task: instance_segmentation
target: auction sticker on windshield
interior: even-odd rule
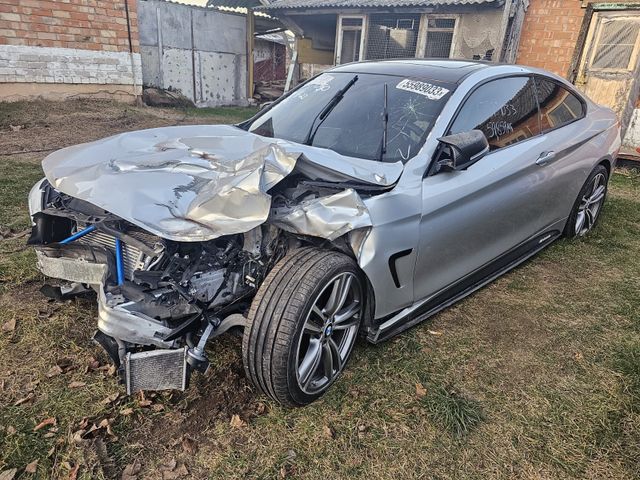
[[[395,88],[415,93],[422,95],[432,100],[439,100],[445,96],[449,91],[448,89],[425,82],[415,80],[405,79],[397,84]]]

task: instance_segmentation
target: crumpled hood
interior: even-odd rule
[[[295,169],[312,179],[332,181],[349,181],[387,186],[396,182],[402,171],[402,164],[388,164],[344,157],[334,152],[276,139],[264,138],[229,125],[200,125],[159,128],[125,133],[94,142],[70,147],[55,152],[44,158],[43,167],[46,177],[53,187],[62,192],[93,204],[159,236],[178,241],[205,241],[224,235],[246,232],[267,221],[272,198],[266,192]],[[353,211],[362,217],[360,202]],[[360,217],[358,224],[365,224]]]

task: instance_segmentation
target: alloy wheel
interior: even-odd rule
[[[330,280],[314,300],[311,308],[306,317],[298,344],[296,360],[298,384],[302,391],[308,394],[313,394],[326,389],[342,371],[356,339],[362,314],[362,288],[359,280],[353,272],[345,272],[337,275]]]
[[[576,235],[583,236],[591,230],[595,224],[603,204],[606,192],[606,176],[602,173],[598,173],[593,179],[587,191],[580,201],[576,218],[575,229]]]

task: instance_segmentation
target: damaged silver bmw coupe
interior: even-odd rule
[[[95,337],[118,367],[127,392],[154,389],[186,389],[191,373],[208,369],[207,343],[229,330],[241,331],[244,368],[255,389],[286,405],[306,405],[323,394],[342,373],[358,336],[377,343],[413,326],[521,263],[560,237],[584,236],[599,218],[620,144],[620,126],[613,112],[591,102],[561,78],[532,68],[458,61],[398,60],[343,65],[318,75],[238,126],[180,126],[132,132],[57,151],[43,160],[45,178],[33,187],[29,200],[33,229],[29,243],[35,247],[41,273],[66,282],[48,292],[68,296],[91,288],[97,292],[98,328]]]

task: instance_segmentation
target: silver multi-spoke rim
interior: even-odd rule
[[[604,199],[606,192],[606,176],[602,173],[598,173],[593,179],[585,195],[581,198],[576,219],[575,228],[576,235],[582,236],[589,232],[593,227],[599,215]]]
[[[354,273],[345,272],[335,276],[322,290],[313,301],[312,307],[307,315],[298,344],[296,362],[298,383],[303,392],[311,395],[326,389],[336,378],[342,370],[355,341],[361,318],[362,300],[362,289],[358,278]]]

